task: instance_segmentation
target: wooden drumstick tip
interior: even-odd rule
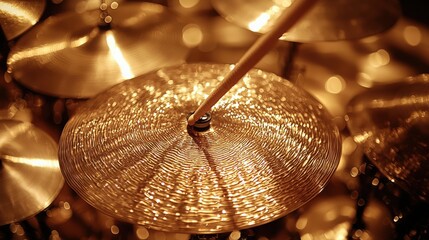
[[[187,120],[187,122],[189,126],[193,126],[195,123],[196,122],[194,114],[192,114]]]

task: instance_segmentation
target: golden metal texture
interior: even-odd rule
[[[230,70],[233,65],[185,64],[180,66],[165,68],[119,84],[84,103],[66,125],[60,138],[59,151],[60,166],[67,182],[84,200],[101,211],[118,219],[147,226],[153,229],[171,232],[196,233],[211,233],[226,232],[263,224],[285,215],[301,206],[318,194],[329,180],[338,165],[341,149],[339,132],[324,107],[307,93],[276,75],[259,70],[253,69],[212,108],[210,129],[200,132],[187,126],[187,115],[195,110]]]
[[[41,211],[50,205],[62,188],[64,181],[60,169],[57,156],[58,152],[58,144],[47,134],[28,122],[2,119],[0,123],[0,225],[2,225],[18,221],[34,215]]]
[[[382,32],[394,25],[401,15],[400,3],[396,0],[377,1],[367,0],[320,0],[304,17],[281,38],[283,40],[298,42],[331,41],[362,38]],[[240,26],[255,32],[265,33],[269,30],[280,15],[293,1],[273,0],[269,1],[265,0],[213,0],[213,6],[218,12],[228,20]]]
[[[189,49],[182,44],[182,23],[175,15],[159,4],[134,2],[119,5],[118,9],[111,9],[107,12],[112,18],[111,29],[105,29],[99,26],[100,18],[100,10],[95,10],[82,13],[65,13],[52,16],[23,36],[12,49],[8,57],[8,70],[14,79],[32,90],[48,95],[71,98],[89,98],[119,82],[138,76],[161,67],[183,63]]]
[[[429,74],[423,74],[410,77],[401,82],[393,83],[373,88],[357,96],[348,104],[347,113],[347,124],[355,141],[363,147],[363,151],[379,170],[392,181],[401,186],[413,196],[417,196],[424,200],[429,200]]]
[[[46,1],[42,0],[2,0],[0,3],[0,25],[5,35],[7,40],[11,40],[19,36],[32,27],[39,21],[45,9]]]

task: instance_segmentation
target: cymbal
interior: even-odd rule
[[[176,16],[161,5],[149,3],[135,3],[120,4],[117,9],[110,9],[109,13],[112,18],[110,29],[106,27],[100,27],[100,11],[96,10],[82,13],[64,13],[52,16],[34,28],[22,37],[12,49],[8,57],[8,71],[16,81],[37,92],[58,97],[71,98],[89,98],[118,83],[161,67],[183,63],[189,49],[182,44],[182,23]]]
[[[67,182],[88,203],[103,212],[118,219],[146,226],[155,230],[184,233],[221,233],[263,224],[280,217],[300,207],[320,192],[333,174],[338,164],[341,150],[339,132],[324,107],[307,93],[276,75],[259,70],[253,69],[212,108],[210,128],[201,132],[187,126],[187,116],[199,106],[221,81],[233,65],[184,64],[179,66],[165,68],[118,84],[84,103],[69,120],[62,132],[59,147],[60,166]]]
[[[304,239],[347,239],[350,230],[356,218],[356,200],[354,200],[348,195],[325,196],[321,197],[322,193],[313,200],[300,209],[300,215],[297,221],[297,230]],[[391,223],[391,215],[388,208],[384,204],[376,199],[370,198],[366,207],[362,219],[366,224],[366,228],[362,230],[362,239],[371,239],[386,240],[393,239],[395,231]]]
[[[295,42],[304,42],[327,41],[354,39],[361,38],[382,32],[391,27],[401,15],[400,3],[396,0],[379,1],[363,0],[346,1],[342,0],[320,0],[308,13],[287,32],[280,39]],[[276,19],[280,16],[284,9],[289,6],[291,1],[239,0],[213,0],[213,6],[218,12],[228,20],[240,26],[255,32],[264,33],[270,30]]]
[[[0,182],[2,183],[0,187],[0,225],[16,222],[32,216],[40,212],[51,204],[62,188],[64,181],[59,167],[57,153],[58,147],[57,143],[47,134],[28,122],[1,119],[0,124]]]
[[[4,0],[0,5],[0,25],[5,35],[7,40],[11,40],[19,36],[32,27],[39,21],[45,9],[46,1],[42,0],[24,0],[20,1],[12,0]]]
[[[428,148],[429,132],[429,74],[422,74],[410,77],[402,81],[375,87],[364,92],[352,99],[347,107],[347,124],[355,141],[362,146],[363,150],[370,160],[382,173],[414,196],[424,200],[429,200],[429,152]]]

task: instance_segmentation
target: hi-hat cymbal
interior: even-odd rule
[[[392,26],[401,15],[400,5],[397,0],[378,1],[366,0],[320,0],[309,12],[286,33],[285,33],[281,39],[295,42],[332,41],[336,40],[355,39],[373,35],[384,31]],[[252,31],[263,33],[267,32],[284,10],[289,6],[292,1],[240,0],[213,0],[213,5],[216,10],[228,20]]]
[[[196,233],[215,233],[226,232],[258,225],[274,220],[294,210],[307,202],[321,191],[336,169],[341,151],[339,133],[323,106],[308,94],[278,76],[259,70],[252,70],[213,107],[211,125],[207,131],[199,132],[187,126],[187,115],[199,106],[215,88],[232,66],[204,64],[185,64],[180,66],[165,68],[119,84],[85,102],[67,123],[62,133],[59,146],[60,166],[68,184],[88,203],[105,213],[119,219],[147,226],[153,229],[171,232]]]
[[[349,103],[347,111],[347,123],[352,135],[357,143],[361,144],[365,153],[372,162],[387,177],[412,194],[412,196],[417,196],[424,200],[429,200],[429,78],[429,74],[421,74],[397,83],[393,83],[373,88],[357,96]]]
[[[42,15],[46,5],[46,1],[42,0],[22,0],[18,1],[14,0],[5,0],[0,3],[0,25],[5,35],[7,40],[11,40],[17,37],[35,25],[40,19]]]
[[[182,43],[182,23],[176,16],[161,5],[149,3],[121,3],[117,9],[111,9],[107,12],[112,16],[111,29],[105,29],[99,26],[100,14],[98,10],[80,13],[65,13],[52,16],[23,36],[11,50],[8,59],[8,70],[14,79],[33,90],[48,95],[71,98],[89,98],[115,84],[161,67],[183,63],[188,50]]]
[[[6,120],[4,119],[0,121],[0,225],[16,222],[32,216],[38,213],[50,205],[62,188],[64,181],[59,166],[57,154],[58,146],[56,142],[47,134],[28,122],[24,122],[13,120]]]

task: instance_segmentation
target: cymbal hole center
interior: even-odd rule
[[[207,112],[208,113],[206,113],[198,119],[192,127],[194,130],[199,131],[205,131],[209,129],[210,127],[211,118],[211,114]],[[188,118],[194,113],[192,112],[188,114]]]

